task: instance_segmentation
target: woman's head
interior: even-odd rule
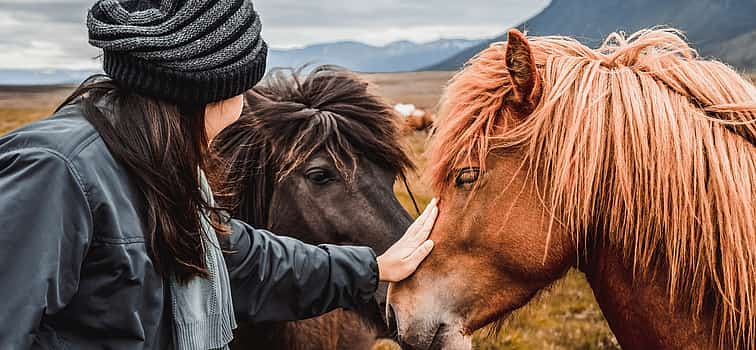
[[[240,95],[258,83],[265,73],[267,46],[260,36],[260,19],[249,0],[206,0],[192,1],[100,0],[90,9],[87,20],[90,44],[103,50],[103,67],[106,74],[90,78],[81,85],[63,105],[79,99],[86,118],[93,124],[114,157],[130,173],[145,202],[143,212],[154,265],[165,276],[172,276],[181,281],[208,274],[204,259],[204,234],[200,219],[201,212],[209,212],[218,229],[222,231],[221,214],[202,194],[199,181],[200,173],[208,160],[208,142],[221,130],[239,117],[243,101]]]

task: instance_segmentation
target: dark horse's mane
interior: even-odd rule
[[[240,119],[221,132],[212,144],[220,163],[214,171],[219,184],[215,184],[219,206],[230,210],[233,216],[261,228],[268,227],[267,218],[274,185],[304,163],[313,153],[323,150],[329,155],[343,177],[349,182],[360,156],[368,159],[390,171],[403,175],[405,171],[412,168],[412,163],[399,145],[399,131],[393,109],[377,95],[372,93],[368,82],[347,70],[332,66],[319,66],[306,76],[301,70],[284,69],[275,71],[262,84],[246,93],[246,105]]]

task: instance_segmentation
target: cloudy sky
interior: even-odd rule
[[[441,38],[486,38],[504,32],[508,26],[514,25],[534,14],[547,5],[550,0],[254,0],[255,5],[262,18],[264,39],[274,48],[291,48],[310,44],[344,40],[354,40],[376,45],[381,45],[398,40],[425,42]],[[54,68],[87,69],[100,66],[95,57],[99,54],[87,44],[84,23],[86,10],[95,0],[0,0],[0,68]]]

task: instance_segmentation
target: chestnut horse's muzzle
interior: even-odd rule
[[[412,336],[405,335],[404,337],[401,337],[399,331],[398,323],[394,309],[389,305],[387,308],[387,321],[389,333],[400,345],[403,350],[440,350],[445,349],[443,339],[447,331],[447,326],[442,323],[436,326],[432,333],[432,337],[420,335]]]

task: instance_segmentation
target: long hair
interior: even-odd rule
[[[482,167],[489,153],[517,149],[525,156],[524,167],[535,182],[554,224],[562,225],[573,235],[577,248],[599,241],[621,250],[635,272],[667,271],[667,289],[671,304],[688,308],[697,318],[706,310],[714,311],[713,335],[720,347],[756,349],[756,87],[721,62],[699,59],[677,31],[666,29],[641,30],[628,37],[612,33],[600,48],[593,50],[572,39],[561,37],[534,37],[530,42],[543,85],[542,98],[532,115],[521,121],[508,114],[504,101],[512,88],[505,60],[505,44],[497,43],[478,55],[452,81],[446,90],[439,123],[438,136],[431,150],[433,183],[438,191],[448,186],[448,176],[457,162],[469,157],[479,160]]]
[[[120,86],[114,81],[103,75],[94,75],[81,84],[58,109],[79,99],[85,117],[94,127],[102,138],[114,158],[121,163],[130,174],[145,200],[145,217],[148,243],[152,260],[156,268],[164,277],[172,276],[183,283],[196,276],[207,277],[208,273],[205,261],[204,233],[200,219],[201,212],[208,212],[216,225],[221,217],[219,210],[211,207],[201,193],[199,179],[199,169],[205,168],[207,145],[204,122],[204,105],[182,105],[139,94]]]
[[[218,184],[214,186],[220,206],[229,208],[234,216],[261,227],[267,227],[268,212],[275,184],[281,181],[316,152],[325,150],[345,180],[349,181],[360,155],[393,172],[401,174],[412,167],[411,162],[400,146],[397,118],[392,108],[370,89],[370,84],[355,74],[334,66],[319,66],[306,76],[300,70],[277,70],[265,81],[246,94],[246,106],[241,118],[220,133],[213,143],[213,147],[222,163],[219,167]]]

